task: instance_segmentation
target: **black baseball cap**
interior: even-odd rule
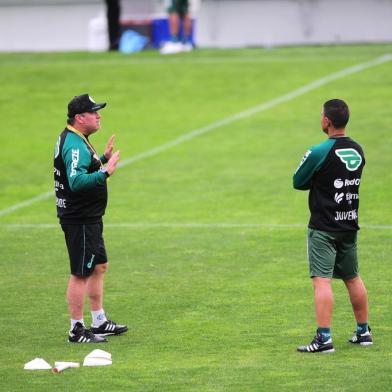
[[[105,107],[107,103],[96,103],[90,95],[86,93],[75,97],[69,102],[68,107],[68,118],[73,118],[77,114],[88,112],[95,112]]]

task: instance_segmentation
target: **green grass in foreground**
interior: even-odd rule
[[[62,232],[57,225],[52,197],[0,217],[1,269],[0,287],[1,305],[0,327],[4,336],[0,361],[0,391],[138,390],[202,391],[319,390],[348,391],[389,390],[391,382],[391,304],[389,271],[391,259],[391,142],[392,63],[386,63],[331,83],[291,101],[220,128],[157,155],[121,168],[110,181],[110,200],[106,218],[105,237],[111,264],[106,279],[105,307],[112,319],[129,324],[130,332],[99,347],[113,353],[112,367],[70,369],[56,376],[48,372],[24,372],[23,363],[40,356],[53,364],[55,360],[79,361],[95,347],[66,344],[68,321],[65,292],[68,276],[68,262]],[[392,51],[392,45],[366,46],[203,51],[164,59],[153,51],[130,57],[117,54],[0,54],[0,114],[6,122],[0,138],[6,170],[0,171],[0,210],[52,189],[52,158],[54,143],[64,124],[66,104],[73,95],[88,91],[99,101],[107,101],[102,128],[91,140],[101,150],[112,132],[117,133],[117,145],[124,159],[149,150],[189,132],[282,95],[329,74]],[[348,100],[352,114],[348,132],[364,146],[367,160],[361,190],[360,219],[364,226],[359,238],[362,273],[368,288],[375,345],[367,350],[346,344],[355,326],[346,293],[340,281],[334,283],[336,305],[333,326],[336,354],[306,356],[295,353],[295,346],[309,342],[314,332],[312,289],[307,274],[305,239],[307,218],[306,193],[291,190],[291,176],[306,148],[325,139],[319,129],[319,114],[322,103],[333,96]],[[226,226],[217,224],[245,224],[266,225],[253,227]],[[203,227],[185,226],[190,223],[207,225]],[[383,225],[378,230],[368,225]],[[91,321],[86,308],[86,322]]]
[[[207,230],[203,229],[131,230],[113,228],[106,230],[106,238],[113,256],[111,270],[107,277],[106,301],[112,316],[119,320],[126,320],[132,329],[127,335],[111,338],[109,344],[99,347],[112,353],[114,361],[110,368],[93,368],[71,369],[55,377],[47,372],[28,372],[22,370],[23,363],[34,357],[43,357],[52,364],[56,360],[82,361],[83,357],[95,347],[66,344],[65,327],[69,325],[64,302],[67,269],[62,252],[62,239],[58,230],[42,229],[37,232],[42,241],[28,232],[11,229],[1,231],[2,237],[10,244],[5,259],[13,260],[2,283],[8,300],[4,301],[3,312],[13,327],[2,350],[2,370],[5,390],[64,390],[104,388],[110,390],[234,390],[365,390],[362,380],[368,380],[380,390],[388,390],[391,369],[390,354],[392,348],[389,337],[391,332],[389,282],[388,275],[391,247],[388,233],[366,230],[361,233],[361,258],[370,296],[375,335],[375,345],[369,349],[349,346],[346,342],[354,327],[347,297],[340,282],[335,282],[336,306],[333,326],[336,354],[320,356],[301,356],[295,352],[295,345],[309,341],[314,331],[310,283],[306,273],[305,250],[300,246],[306,233],[303,229],[269,230],[243,229]],[[319,386],[313,385],[316,373]]]

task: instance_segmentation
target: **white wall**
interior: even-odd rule
[[[95,50],[106,50],[108,46],[106,11],[105,0],[0,0],[0,51],[73,51],[94,49]],[[165,16],[163,0],[121,0],[122,19],[144,19],[158,14]],[[95,40],[91,35],[92,29],[98,35]]]
[[[203,0],[201,9],[198,14],[197,35],[197,42],[200,46],[215,47],[236,47],[258,45],[268,46],[275,45],[356,42],[392,42],[392,0],[239,0]]]
[[[0,6],[0,51],[61,51],[84,50],[88,49],[88,27],[89,21],[92,17],[105,12],[104,2],[100,2],[93,4],[47,5],[21,6]]]
[[[200,47],[220,47],[265,46],[299,44],[353,42],[392,42],[392,0],[203,0],[197,13],[196,42]],[[105,22],[105,0],[0,0],[0,51],[54,51],[89,50],[89,22],[98,16],[102,16],[101,21]],[[163,0],[123,0],[123,18],[144,18],[151,13],[151,17],[163,14]],[[107,48],[107,43],[102,44],[103,34],[100,38],[101,48]],[[105,26],[101,26],[101,34],[106,31]],[[26,6],[22,3],[36,4]]]

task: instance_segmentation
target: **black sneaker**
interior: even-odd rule
[[[362,346],[369,346],[373,344],[371,330],[369,326],[368,331],[364,332],[366,333],[360,334],[356,331],[355,333],[354,331],[354,336],[349,340],[348,341],[349,343],[358,344]]]
[[[114,322],[110,320],[107,320],[102,324],[98,327],[91,326],[91,331],[97,336],[119,335],[128,331],[128,327],[125,325],[118,325]]]
[[[297,349],[298,352],[307,353],[331,353],[335,351],[332,344],[332,340],[331,338],[329,339],[325,342],[322,341],[322,339],[321,335],[317,332],[317,334],[309,345],[301,346],[300,345]]]
[[[85,328],[81,323],[77,322],[74,327],[69,333],[68,337],[68,341],[72,343],[101,343],[106,342],[108,341],[104,338],[94,335],[94,333],[90,330]]]

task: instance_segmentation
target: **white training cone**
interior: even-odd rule
[[[44,359],[40,358],[36,358],[31,361],[25,364],[24,367],[25,370],[47,370],[52,368]]]
[[[111,353],[105,351],[100,349],[96,349],[94,350],[85,357],[103,358],[110,359],[112,358],[112,357]]]
[[[105,351],[99,349],[95,349],[97,350],[94,350],[85,357],[83,364],[83,366],[102,366],[111,365],[112,363],[112,358],[111,354]]]
[[[76,362],[57,362],[56,360],[55,365],[55,366],[52,370],[53,373],[59,373],[64,370],[68,368],[76,368],[80,367],[80,364]]]

